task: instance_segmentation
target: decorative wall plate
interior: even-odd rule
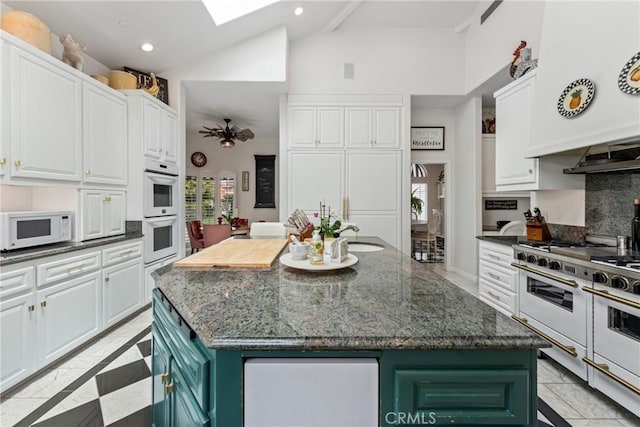
[[[576,80],[566,87],[558,100],[557,107],[559,114],[567,118],[571,118],[583,112],[590,104],[593,99],[595,92],[595,86],[591,80],[585,78]]]
[[[621,91],[628,94],[635,95],[640,94],[640,52],[638,52],[626,63],[622,69],[618,78],[618,86]]]
[[[193,165],[197,167],[201,167],[205,165],[207,161],[207,159],[204,153],[200,152],[194,152],[191,157],[191,161]]]

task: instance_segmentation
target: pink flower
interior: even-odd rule
[[[314,212],[314,214],[313,214],[315,218],[318,218],[319,217],[319,213],[318,212]]]

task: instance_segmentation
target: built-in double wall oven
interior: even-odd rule
[[[179,196],[178,186],[179,180],[177,166],[145,158],[145,168],[143,182],[143,189],[145,256],[146,264],[177,254],[179,238],[178,212]]]

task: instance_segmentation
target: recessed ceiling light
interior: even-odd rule
[[[303,7],[299,6],[294,9],[294,14],[297,16],[301,15],[304,11]]]
[[[150,52],[154,50],[154,46],[150,43],[142,43],[140,46],[141,50],[142,50],[145,52]]]

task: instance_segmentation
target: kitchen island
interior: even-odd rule
[[[378,363],[378,425],[454,424],[459,425],[536,425],[536,349],[549,346],[544,340],[396,249],[387,246],[381,252],[356,252],[359,262],[352,267],[323,273],[292,269],[277,262],[267,269],[189,269],[166,266],[154,272],[157,288],[154,292],[153,400],[155,425],[186,425],[243,426],[244,369],[246,361],[264,358],[367,358]],[[385,245],[381,239],[360,239]]]

